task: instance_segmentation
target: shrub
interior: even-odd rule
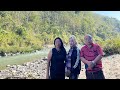
[[[103,43],[106,43],[102,46],[104,46],[103,48],[103,52],[104,51],[106,55],[119,54],[120,54],[120,39],[118,38],[115,38],[107,40]]]

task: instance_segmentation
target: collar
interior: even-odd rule
[[[91,49],[94,45],[94,43],[91,43],[92,46]],[[88,48],[89,48],[86,44],[85,46]]]

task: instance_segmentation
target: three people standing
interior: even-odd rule
[[[79,73],[80,75],[81,67],[81,61],[85,64],[86,74],[86,79],[105,79],[102,69],[102,61],[101,61],[103,54],[103,52],[100,46],[96,44],[93,43],[93,40],[91,35],[86,35],[84,39],[85,40],[85,44],[81,49],[81,51],[77,46],[76,38],[73,34],[69,39],[70,48],[67,54],[62,41],[59,37],[54,40],[54,42],[55,48],[54,48],[49,52],[48,57],[47,71],[46,78],[53,79],[65,79],[65,75],[71,79],[78,79]],[[50,74],[49,72],[50,70]]]

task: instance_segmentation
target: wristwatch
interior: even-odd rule
[[[90,61],[95,65],[96,65],[94,61]]]

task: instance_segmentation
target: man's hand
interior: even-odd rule
[[[92,69],[93,68],[95,64],[94,65],[92,61],[88,61],[87,63],[88,67],[88,69]]]
[[[81,61],[85,64],[87,64],[89,69],[92,69],[95,65],[96,61],[95,63],[96,59],[95,58],[94,62],[86,60],[84,57],[81,57]]]

